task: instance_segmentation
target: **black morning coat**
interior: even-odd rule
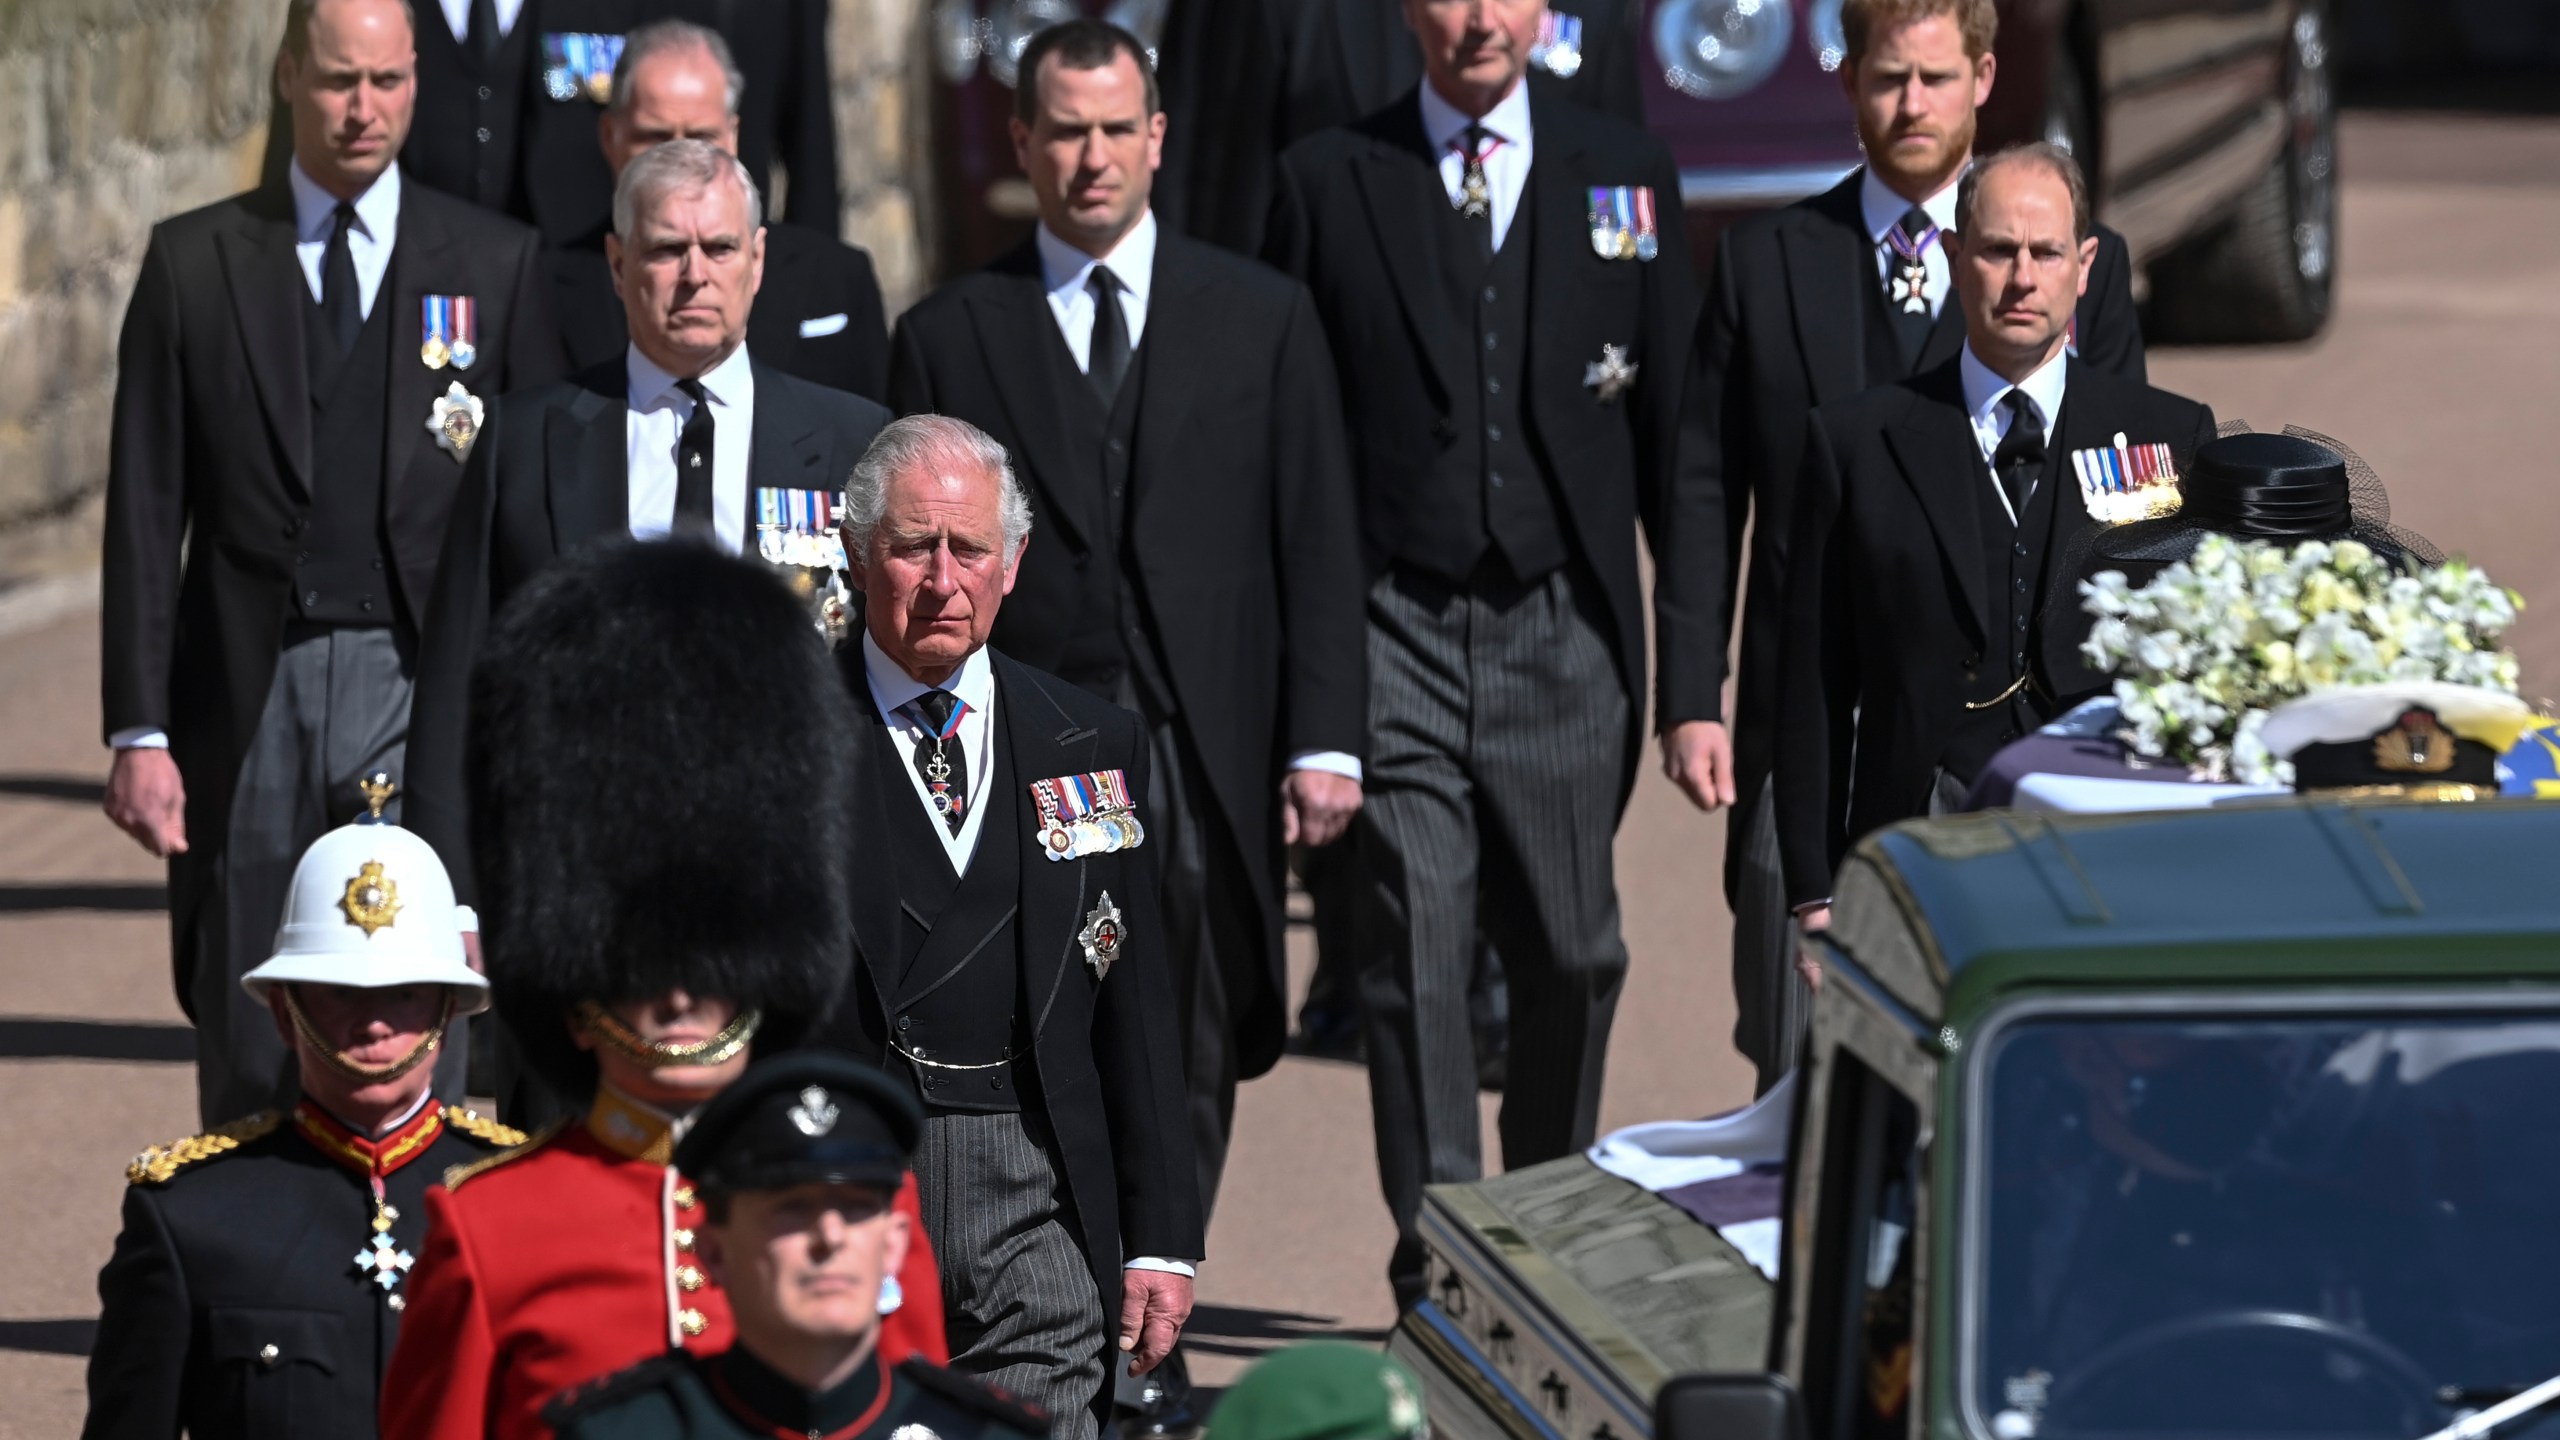
[[[1630,706],[1621,804],[1633,783],[1644,713],[1645,633],[1636,543],[1639,521],[1657,538],[1677,434],[1682,373],[1695,313],[1696,287],[1682,225],[1676,167],[1661,141],[1620,120],[1550,98],[1531,88],[1534,161],[1506,243],[1532,232],[1528,436],[1553,477],[1574,557],[1597,585]],[[1473,320],[1450,311],[1433,228],[1450,203],[1421,121],[1417,91],[1360,122],[1306,139],[1283,156],[1268,246],[1275,265],[1307,282],[1334,346],[1358,487],[1364,562],[1371,577],[1383,573],[1403,534],[1447,522],[1422,504],[1414,484],[1459,437],[1449,415],[1456,387],[1474,384]],[[1656,198],[1661,251],[1654,261],[1599,258],[1590,239],[1590,188],[1650,185]],[[1623,347],[1638,373],[1630,391],[1606,402],[1584,380],[1606,345]]]
[[[608,227],[614,180],[597,137],[602,104],[583,91],[564,101],[545,89],[541,36],[578,33],[622,35],[658,19],[679,18],[714,28],[727,40],[746,83],[740,101],[738,155],[777,219],[835,235],[841,224],[833,96],[826,42],[827,0],[528,0],[518,27],[533,25],[536,47],[527,66],[519,192],[523,213],[554,247],[567,247]],[[789,176],[782,206],[772,206],[771,170],[778,161]]]
[[[818,385],[884,402],[888,394],[888,334],[883,300],[871,259],[864,250],[796,225],[767,225],[764,273],[749,315],[747,343],[757,363]],[[553,287],[553,306],[572,368],[581,372],[623,356],[628,340],[626,312],[614,289],[601,233],[587,245],[548,251],[544,258]]]
[[[1423,75],[1419,48],[1394,0],[1171,0],[1158,66],[1169,125],[1153,198],[1160,219],[1170,227],[1244,254],[1262,254],[1280,155],[1292,144],[1325,129],[1355,123],[1417,87]],[[1644,47],[1641,0],[1568,0],[1551,8],[1583,20],[1581,63],[1569,79],[1533,67],[1533,92],[1617,116],[1640,128],[1645,123],[1639,79]]]
[[[1659,636],[1658,725],[1724,718],[1721,696],[1747,529],[1751,551],[1734,727],[1737,766],[1747,795],[1770,772],[1788,537],[1788,502],[1801,467],[1807,417],[1815,406],[1839,404],[1867,389],[1872,379],[1869,296],[1882,286],[1860,202],[1861,168],[1829,191],[1736,225],[1721,238],[1694,340],[1668,528],[1654,595]],[[2145,379],[2143,348],[2130,288],[2130,257],[2121,237],[2101,226],[2099,250],[2077,312],[2076,345],[2085,365],[2140,383]],[[1963,316],[1952,289],[1911,373],[1921,373],[1957,356],[1963,341]]]
[[[436,847],[466,905],[476,892],[470,860],[463,768],[469,673],[491,619],[520,586],[559,556],[599,541],[628,536],[627,361],[618,357],[569,379],[511,394],[494,408],[467,470],[418,658],[406,767],[404,823]],[[840,491],[855,462],[890,417],[879,405],[767,369],[749,348],[755,387],[747,502],[752,508],[757,488]]]
[[[993,650],[995,743],[1011,746],[1012,795],[985,797],[976,854],[1005,843],[1017,847],[1020,909],[1014,920],[1022,991],[1033,1017],[1046,1011],[1031,1052],[1041,1101],[1062,1157],[1067,1219],[1087,1253],[1110,1331],[1120,1315],[1122,1260],[1142,1255],[1195,1261],[1205,1255],[1205,1232],[1187,1104],[1184,1053],[1159,908],[1156,858],[1147,846],[1064,861],[1051,860],[1038,839],[1040,817],[1030,786],[1044,779],[1120,769],[1133,797],[1147,794],[1151,744],[1137,715]],[[878,717],[858,639],[838,647],[839,663],[862,718],[854,733],[854,930],[859,962],[844,999],[811,1043],[834,1046],[900,1071],[910,1063],[892,1052],[883,996],[897,994],[901,971],[899,865],[879,847],[931,836],[923,826],[893,826],[889,806],[922,806],[905,783],[884,783],[910,760],[902,753],[885,766],[874,749],[896,743]],[[1122,914],[1122,944],[1105,973],[1097,976],[1078,938],[1106,892]],[[928,862],[948,864],[938,842]],[[1136,811],[1142,826],[1151,820],[1142,800]]]
[[[1291,753],[1366,751],[1364,580],[1332,358],[1306,289],[1261,265],[1160,229],[1146,322],[1129,383],[1141,384],[1124,545],[1117,555],[1103,538],[1119,532],[1095,457],[1075,457],[1055,377],[1074,368],[1046,297],[1038,251],[1030,241],[985,271],[947,284],[900,319],[893,364],[892,403],[902,413],[938,412],[971,421],[1008,446],[1037,516],[1015,590],[1000,611],[990,644],[1029,665],[1056,668],[1068,652],[1093,653],[1075,632],[1089,570],[1131,564],[1145,631],[1160,648],[1182,726],[1199,753],[1216,811],[1251,876],[1260,913],[1262,994],[1234,999],[1245,1079],[1276,1064],[1286,1032],[1282,945],[1284,863],[1275,795]]]
[[[312,504],[312,406],[303,347],[310,286],[296,256],[294,203],[283,181],[158,224],[143,260],[121,336],[103,550],[102,667],[104,731],[163,728],[185,781],[188,850],[168,862],[179,1002],[189,1004],[196,921],[219,857],[240,762],[264,708],[289,611],[296,546]],[[392,328],[384,461],[387,544],[397,570],[397,620],[412,633],[426,609],[464,466],[428,433],[433,402],[458,381],[487,405],[502,392],[553,379],[562,372],[534,235],[523,226],[404,179],[393,257],[376,299]],[[467,371],[421,362],[424,295],[472,296],[480,354]]]
[[[89,1407],[82,1440],[169,1440],[183,1431],[197,1440],[359,1440],[376,1434],[379,1385],[398,1335],[405,1282],[388,1292],[355,1268],[355,1258],[368,1248],[374,1205],[366,1176],[321,1154],[291,1119],[270,1114],[222,1129],[246,1137],[237,1147],[185,1165],[165,1179],[136,1179],[125,1192],[121,1234],[99,1278],[102,1312],[88,1366]],[[425,1254],[426,1191],[454,1167],[484,1160],[521,1137],[482,1120],[458,1125],[448,1118],[426,1150],[385,1176],[386,1197],[398,1216],[390,1233],[399,1251]]]
[[[1834,868],[1850,843],[1884,825],[1927,813],[1935,774],[1969,703],[1987,700],[2007,683],[2006,656],[1984,663],[2005,641],[1994,630],[1999,598],[1988,594],[1986,547],[2010,545],[2009,534],[1985,534],[1979,506],[1993,481],[1971,426],[1956,360],[1818,411],[1810,422],[1793,518],[1776,731],[1777,825],[1790,905],[1828,898]],[[2043,563],[2041,648],[2028,657],[2047,711],[2056,713],[2108,683],[2078,652],[2089,626],[2069,593],[2079,577],[2066,563],[2074,537],[2091,524],[2068,456],[2074,451],[2111,446],[2119,432],[2133,445],[2168,443],[2183,474],[2196,447],[2215,437],[2210,408],[2073,359],[2041,480],[2055,506]]]

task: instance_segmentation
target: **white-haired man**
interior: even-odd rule
[[[1150,742],[1140,717],[985,646],[1031,530],[1031,506],[999,443],[962,420],[924,414],[889,425],[855,469],[847,495],[843,542],[866,608],[863,638],[837,652],[867,722],[854,725],[856,872],[877,878],[855,896],[856,974],[820,1039],[887,1066],[919,1095],[927,1115],[914,1166],[927,1229],[941,1263],[952,1368],[1030,1399],[1051,1414],[1058,1440],[1094,1434],[1114,1341],[1142,1374],[1164,1359],[1187,1316],[1204,1234],[1168,953],[1147,837]]]
[[[561,554],[613,536],[690,536],[735,554],[752,545],[773,559],[795,558],[821,541],[837,487],[889,416],[880,405],[787,376],[749,358],[747,318],[761,279],[765,242],[759,198],[738,160],[711,143],[687,139],[654,146],[623,168],[606,250],[631,341],[623,355],[565,381],[506,396],[497,403],[465,473],[419,660],[406,821],[437,846],[467,904],[474,898],[462,785],[462,741],[469,672],[490,618],[523,583]]]

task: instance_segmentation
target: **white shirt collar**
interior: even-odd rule
[[[1478,124],[1499,140],[1516,145],[1528,143],[1532,134],[1529,89],[1525,73],[1508,94],[1480,120],[1473,120],[1441,97],[1426,79],[1419,88],[1421,113],[1424,130],[1435,154],[1446,153],[1471,124]]]
[[[699,378],[709,399],[725,409],[735,409],[752,402],[754,391],[753,372],[746,343],[742,341],[726,358]],[[643,410],[677,389],[677,378],[660,368],[632,344],[627,347],[627,403],[633,411]]]
[[[908,723],[898,712],[929,689],[940,688],[956,695],[972,712],[991,717],[993,692],[992,666],[983,647],[972,652],[953,675],[936,688],[915,679],[884,653],[866,627],[862,639],[865,673],[876,708],[884,719],[901,724]]]
[[[1871,166],[1862,166],[1861,173],[1860,199],[1863,218],[1872,242],[1880,245],[1912,203],[1880,180]],[[1921,203],[1931,222],[1943,231],[1954,230],[1956,199],[1963,173],[1960,169],[1957,176]]]
[[[396,235],[402,188],[399,165],[391,165],[354,199],[355,229],[376,242],[390,243]],[[325,243],[330,237],[338,199],[316,184],[296,158],[288,163],[287,179],[295,206],[297,239],[304,241]]]
[[[2011,389],[2023,390],[2034,404],[2049,436],[2053,431],[2063,400],[2069,357],[2066,346],[2015,387],[1978,359],[1968,341],[1960,355],[1960,374],[1968,414],[1977,422],[1992,422],[1998,405]]]
[[[1149,298],[1158,240],[1158,227],[1150,207],[1107,255],[1097,259],[1057,238],[1044,223],[1037,228],[1035,237],[1048,293],[1069,294],[1083,290],[1095,265],[1108,264],[1117,280],[1143,307]]]

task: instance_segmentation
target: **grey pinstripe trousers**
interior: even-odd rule
[[[952,1369],[1010,1391],[1051,1414],[1053,1440],[1092,1440],[1097,1424],[1093,1408],[1105,1382],[1106,1319],[1085,1253],[1068,1226],[1054,1144],[1044,1117],[1021,1113],[935,1113],[928,1116],[914,1162],[921,1210],[941,1274]]]
[[[1600,618],[1596,587],[1576,583],[1569,569],[1534,582],[1489,579],[1462,586],[1393,570],[1370,589],[1371,747],[1362,815],[1362,979],[1378,1166],[1400,1237],[1388,1271],[1402,1304],[1420,1297],[1423,1255],[1414,1225],[1424,1185],[1478,1178],[1482,1167],[1468,989],[1480,932],[1499,952],[1511,991],[1510,1068],[1498,1127],[1507,1166],[1538,1164],[1593,1141],[1609,1030],[1626,965],[1611,857],[1627,740],[1628,698]]]

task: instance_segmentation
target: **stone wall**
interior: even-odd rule
[[[920,31],[927,8],[926,0],[832,0],[830,42],[835,83],[845,238],[872,253],[892,317],[929,287],[932,277],[922,237],[925,232],[922,208],[929,200],[923,114],[925,64]]]
[[[91,561],[106,468],[116,338],[150,226],[158,220],[252,184],[264,133],[268,64],[281,32],[282,0],[0,0],[0,564],[13,572],[85,551]]]

